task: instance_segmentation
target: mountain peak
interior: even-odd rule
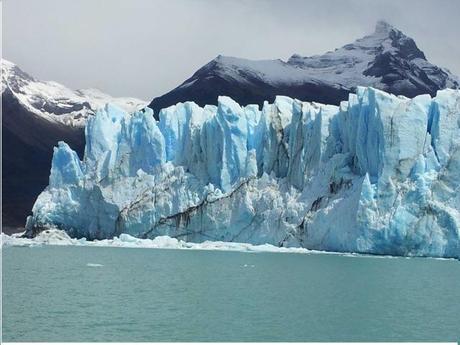
[[[390,24],[384,20],[378,20],[375,27],[375,33],[388,33],[393,30],[395,30],[395,28]]]
[[[376,22],[375,31],[339,48],[320,55],[306,56],[294,54],[287,61],[277,60],[255,60],[219,55],[201,68],[177,88],[160,97],[155,98],[150,105],[157,114],[160,109],[180,102],[192,100],[201,105],[216,104],[219,95],[228,95],[243,104],[262,104],[266,100],[273,101],[276,95],[285,95],[295,98],[320,102],[338,104],[347,97],[348,92],[355,90],[357,86],[371,86],[392,93],[409,97],[427,93],[434,96],[438,90],[446,88],[457,88],[460,82],[458,77],[443,69],[430,63],[412,38],[384,20]]]
[[[407,60],[412,60],[418,58],[426,60],[424,53],[419,49],[413,39],[394,26],[383,20],[379,20],[376,24],[374,33],[371,34],[357,40],[354,43],[344,46],[344,48],[354,48],[358,47],[366,49],[373,49],[377,59],[383,54],[388,53],[393,55],[397,55],[401,58]]]
[[[13,62],[1,58],[2,82],[2,86],[1,90],[2,96],[7,88],[9,91],[27,111],[32,113],[52,122],[59,122],[68,125],[79,127],[84,126],[88,116],[94,114],[96,110],[103,107],[107,103],[112,103],[129,112],[135,111],[144,107],[146,102],[134,98],[126,97],[115,98],[95,89],[86,89],[74,91],[54,81],[43,81],[36,79],[25,72]]]
[[[4,68],[12,68],[16,66],[15,64],[4,58],[1,58],[1,66]]]

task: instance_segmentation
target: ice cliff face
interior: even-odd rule
[[[401,255],[460,257],[460,91],[447,89],[438,92],[435,98],[425,95],[413,98],[397,97],[375,89],[361,87],[338,107],[306,102],[278,96],[273,104],[265,103],[262,109],[252,105],[242,107],[228,97],[219,97],[218,106],[199,107],[193,102],[181,103],[162,110],[157,123],[149,109],[130,115],[109,104],[87,122],[85,155],[82,162],[67,144],[60,142],[54,152],[49,185],[38,198],[27,223],[28,234],[33,235],[47,227],[63,228],[72,236],[94,239],[110,238],[125,233],[142,238],[166,235],[193,242],[216,240],[305,247],[311,249]]]

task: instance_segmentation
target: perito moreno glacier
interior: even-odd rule
[[[63,141],[54,150],[49,185],[38,197],[26,225],[27,235],[32,236],[47,228],[63,228],[70,236],[91,239],[111,238],[124,233],[143,239],[166,235],[191,242],[230,241],[334,251],[411,256],[460,257],[460,90],[444,89],[433,98],[425,94],[411,99],[386,93],[373,88],[360,87],[338,106],[306,102],[280,96],[271,104],[266,102],[261,110],[255,105],[241,106],[228,97],[219,97],[218,106],[200,107],[190,101],[161,110],[158,123],[149,108],[130,114],[110,104],[88,120],[86,128],[86,146],[83,160]]]

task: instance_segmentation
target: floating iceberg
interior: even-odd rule
[[[9,235],[1,234],[2,247],[40,247],[44,245],[57,246],[80,246],[101,247],[124,248],[140,248],[163,249],[176,249],[199,250],[222,251],[231,251],[255,253],[291,253],[302,254],[325,253],[312,251],[304,248],[297,248],[293,247],[289,248],[275,246],[270,244],[256,245],[246,243],[213,241],[206,241],[199,243],[195,243],[187,242],[166,236],[158,236],[153,239],[142,239],[136,238],[127,234],[122,234],[118,237],[110,239],[96,240],[89,241],[84,238],[76,239],[69,236],[66,232],[56,229],[49,229],[41,232],[33,238],[25,238],[21,233]],[[100,264],[88,263],[87,266],[94,267],[99,267]]]
[[[269,244],[280,247],[300,247],[317,250],[411,256],[460,257],[460,90],[440,90],[435,98],[423,94],[412,99],[396,96],[371,88],[360,88],[339,106],[304,102],[279,95],[273,104],[265,103],[261,111],[256,105],[241,106],[228,97],[219,97],[217,106],[200,107],[190,101],[161,110],[158,123],[149,108],[131,115],[109,104],[88,121],[86,128],[86,147],[83,162],[67,144],[60,142],[54,152],[49,185],[38,197],[26,225],[27,235],[33,236],[45,229],[62,228],[72,237],[103,240],[128,235],[144,240],[167,236],[188,242],[218,241],[248,243],[255,245]]]

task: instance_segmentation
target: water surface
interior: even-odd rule
[[[32,248],[3,247],[3,340],[9,341],[291,341],[459,341],[460,335],[460,262],[451,260],[359,257],[319,254],[246,253],[214,251],[41,246]]]

